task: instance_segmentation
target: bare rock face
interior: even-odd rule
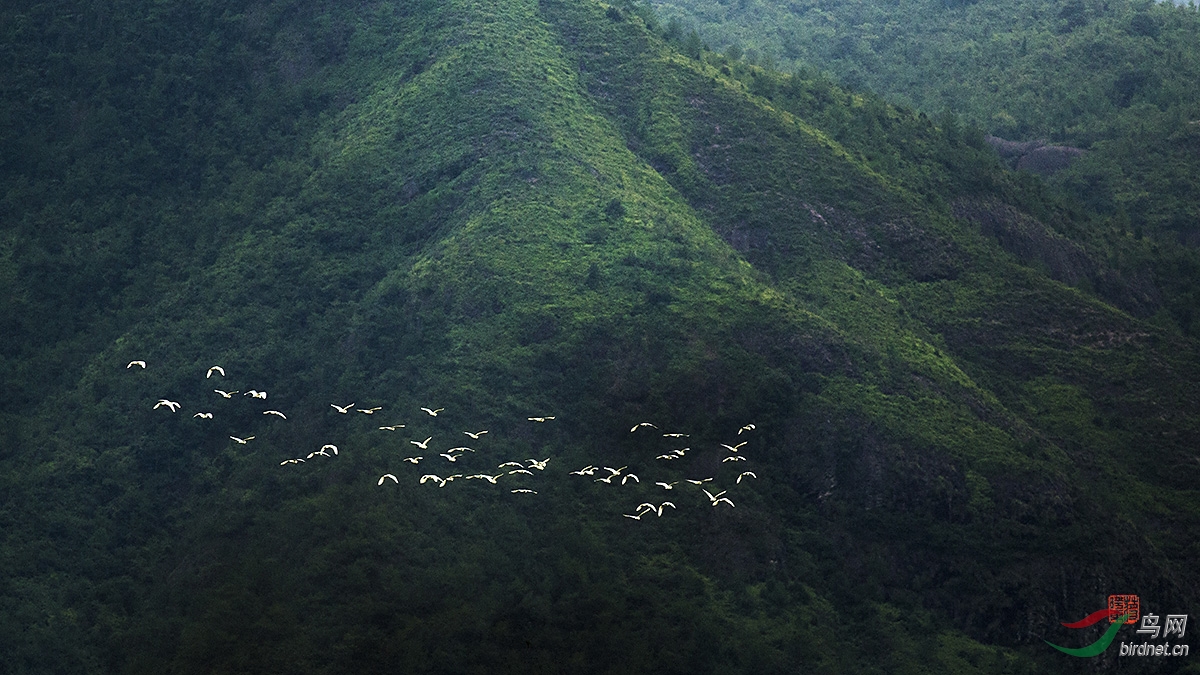
[[[986,136],[985,140],[994,148],[1001,157],[1007,159],[1011,168],[1018,170],[1028,171],[1044,176],[1049,176],[1068,167],[1076,158],[1084,154],[1084,150],[1070,146],[1049,144],[1046,140],[1023,141],[1025,142],[1011,141],[993,136]]]

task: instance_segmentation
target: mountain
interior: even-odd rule
[[[1192,287],[1164,285],[1149,266],[1156,252],[1092,211],[1004,168],[977,131],[842,89],[821,78],[794,78],[668,41],[652,15],[634,5],[554,1],[298,3],[47,5],[19,3],[2,10],[8,71],[3,82],[3,411],[0,614],[4,672],[1019,672],[1163,669],[1163,664],[1065,657],[1043,643],[1078,644],[1061,626],[1101,607],[1110,593],[1135,592],[1164,615],[1196,607],[1198,346],[1161,316]],[[592,464],[640,476],[621,485],[571,473]],[[469,480],[513,460],[530,473]],[[677,506],[636,520],[640,502]]]
[[[934,114],[949,110],[1003,140],[1064,145],[1086,151],[1053,181],[1092,209],[1112,216],[1131,235],[1153,237],[1168,246],[1180,244],[1193,248],[1200,242],[1199,191],[1200,99],[1193,84],[1200,76],[1200,14],[1193,5],[1130,0],[1072,0],[1064,3],[1041,0],[917,0],[838,3],[802,0],[783,3],[766,0],[655,0],[651,3],[681,38],[689,25],[716,50],[763,65],[805,72],[822,71],[851,88],[871,90],[888,99]]]

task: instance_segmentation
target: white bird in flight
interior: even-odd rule
[[[694,479],[684,479],[688,482],[695,485],[700,485],[704,483],[710,482],[715,479],[711,477],[709,478],[696,480]]]
[[[165,406],[169,408],[173,412],[177,412],[177,410],[180,406],[180,404],[176,402],[170,401],[166,399],[160,399],[155,405],[152,409],[157,409],[160,407]]]
[[[629,514],[621,514],[625,517],[637,520],[641,519],[642,515],[650,511],[644,511],[636,514],[637,515]]]
[[[205,419],[212,419],[214,415],[210,412],[199,412],[193,415],[194,418],[198,417]]]
[[[728,491],[722,491],[716,494],[711,493],[705,489],[703,490],[710,500],[710,501],[715,503],[717,499],[718,499]]]
[[[738,455],[739,456],[730,456],[722,459],[722,463],[726,462],[737,461],[746,461],[746,457]]]
[[[516,469],[507,473],[510,475],[520,473],[531,475],[535,475],[530,471],[526,469],[522,468],[520,469]]]
[[[276,410],[268,410],[263,412],[264,415],[274,415],[286,420],[286,416],[281,412]]]
[[[529,463],[530,468],[535,468],[539,470],[545,470],[547,464],[550,460],[550,458],[547,458],[541,461],[538,461],[531,458],[527,460],[530,464]]]
[[[439,487],[443,487],[446,481],[438,476],[430,474],[422,476],[420,480],[420,484],[423,484],[430,480],[439,482]]]
[[[716,500],[712,503],[712,506],[716,507],[719,503],[723,502],[728,503],[731,507],[735,507],[732,501],[727,498],[723,497]]]
[[[431,416],[436,417],[438,413],[444,411],[444,408],[439,408],[435,410],[429,408],[424,407],[420,408]]]
[[[405,428],[405,425],[401,424],[399,425],[394,425],[380,426],[379,429],[382,430],[394,431],[400,428]]]
[[[403,461],[411,463],[415,465],[419,463],[423,458],[422,456],[414,456],[410,457],[403,458]]]
[[[395,475],[388,473],[390,474],[385,474],[379,478],[377,485],[382,486],[386,479],[392,479],[398,486],[399,482]]]
[[[510,491],[515,494],[520,493],[539,494],[535,491],[530,489],[515,489]]]
[[[341,414],[347,414],[353,407],[356,403],[352,403],[346,406],[339,406],[335,404],[329,404],[334,408]]]
[[[655,459],[660,460],[672,460],[679,459],[682,455],[670,454],[663,454],[655,457]]]
[[[288,464],[296,464],[305,462],[305,459],[296,458],[294,459],[289,459],[284,461],[279,464],[282,466]]]
[[[365,409],[358,409],[358,412],[370,415],[382,409],[383,408],[378,406],[373,408]]]
[[[327,450],[332,450],[335,457],[338,453],[338,446],[330,444],[322,445],[321,451]]]
[[[744,431],[748,431],[755,430],[756,426],[753,424],[748,424],[741,427],[738,431],[738,436]]]
[[[238,391],[228,392],[214,388],[214,392],[219,394],[221,396],[226,399],[230,399],[235,394],[239,393]]]
[[[450,449],[446,452],[464,452],[468,451],[471,452],[475,452],[475,450],[471,448],[464,446],[454,447]]]
[[[513,467],[520,468],[524,468],[524,465],[517,462],[510,461],[499,465],[497,468]]]
[[[546,416],[542,417],[528,417],[527,419],[530,421],[539,422],[539,423],[555,419],[555,416]]]
[[[428,437],[428,438],[421,442],[410,440],[409,442],[412,444],[417,446],[423,450],[427,450],[428,448],[427,446],[432,437]]]
[[[267,399],[267,392],[260,392],[253,389],[242,395],[245,396],[250,396],[254,398],[261,399]]]
[[[656,425],[648,422],[642,422],[633,426],[630,430],[631,433],[635,432],[638,428],[645,427],[649,427],[657,429]]]
[[[487,429],[475,433],[469,432],[463,432],[464,434],[469,436],[474,440],[478,440],[481,436],[488,433]]]
[[[640,480],[637,475],[631,473],[626,475],[622,478],[621,485],[623,485],[631,478],[640,484]]]
[[[452,462],[456,462],[459,456],[448,453],[440,453],[439,457],[440,456],[445,457],[448,461]]]
[[[213,372],[218,372],[223,377],[225,377],[225,372],[221,366],[213,366],[208,369],[206,376],[206,379],[211,378]]]
[[[682,438],[689,437],[689,434],[677,433],[664,433],[662,437],[677,438]]]
[[[589,465],[577,471],[572,471],[568,473],[575,475],[593,475],[598,467]]]
[[[126,368],[129,369],[136,365],[141,367],[142,369],[146,369],[146,362],[143,360],[130,361]]]
[[[474,475],[466,476],[466,479],[484,479],[488,481],[492,484],[496,484],[499,477],[502,477],[504,474],[493,476],[485,474],[476,474]]]
[[[749,442],[743,442],[733,446],[726,444],[722,443],[719,445],[735,453],[739,451],[737,450]]]
[[[230,436],[230,438],[239,444],[247,444],[251,440],[255,438],[255,436],[249,436],[245,438],[239,438],[234,436]]]
[[[663,515],[663,510],[665,506],[669,506],[674,509],[677,507],[671,502],[667,501],[660,504],[656,510],[658,518]]]
[[[661,486],[667,490],[671,490],[679,482],[677,481],[669,483],[665,482],[656,482],[655,485]]]
[[[618,475],[628,467],[624,466],[616,469],[607,466],[603,468],[611,473],[610,477],[614,477]]]
[[[741,473],[737,478],[736,483],[739,485],[743,477],[748,476],[753,477],[751,478],[757,479],[757,476],[753,472],[747,471]]]

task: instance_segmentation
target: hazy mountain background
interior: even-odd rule
[[[1078,646],[1096,638],[1059,627],[1099,608],[1109,593],[1133,592],[1164,615],[1200,607],[1194,563],[1200,550],[1200,396],[1194,322],[1197,257],[1185,238],[1051,183],[1007,168],[978,128],[954,115],[903,108],[806,70],[797,77],[704,48],[704,40],[642,6],[566,0],[170,3],[135,1],[98,4],[9,3],[0,13],[0,143],[0,374],[0,654],[0,672],[689,672],[1171,672],[1196,662],[1064,657],[1042,641]],[[421,474],[496,472],[498,463],[551,458],[545,472],[420,485]],[[641,481],[609,485],[568,473],[588,465],[627,466]],[[401,461],[432,435],[431,450],[471,444],[453,464],[428,451],[418,467]],[[684,478],[708,478],[736,504],[715,506]],[[660,517],[626,518],[642,501],[676,503]],[[269,391],[269,399],[221,398],[212,389]],[[1143,8],[1165,26],[1191,9]],[[178,414],[153,406],[162,397],[182,404]],[[332,409],[353,402],[375,415]],[[308,456],[329,442],[336,457]],[[655,458],[686,445],[682,460]]]

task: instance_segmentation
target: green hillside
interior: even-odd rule
[[[3,401],[0,429],[0,672],[436,672],[875,673],[1174,672],[1193,662],[1066,657],[1045,645],[1090,641],[1059,626],[1101,608],[1108,594],[1134,592],[1163,615],[1200,606],[1193,562],[1200,551],[1198,344],[1179,330],[1197,274],[1158,269],[1167,254],[1096,214],[1004,169],[976,132],[840,89],[821,78],[792,78],[673,43],[644,9],[583,1],[308,3],[17,5],[2,10],[0,265]]]
[[[787,71],[821,71],[853,89],[870,89],[886,98],[934,115],[947,110],[963,116],[987,132],[1011,140],[1044,140],[1079,147],[1089,151],[1071,169],[1056,176],[1055,182],[1097,211],[1114,215],[1130,233],[1194,247],[1200,244],[1200,153],[1200,92],[1194,84],[1200,79],[1200,15],[1194,4],[1123,0],[994,0],[925,0],[840,2],[751,0],[652,0],[650,4],[680,37],[693,26],[714,50]]]

